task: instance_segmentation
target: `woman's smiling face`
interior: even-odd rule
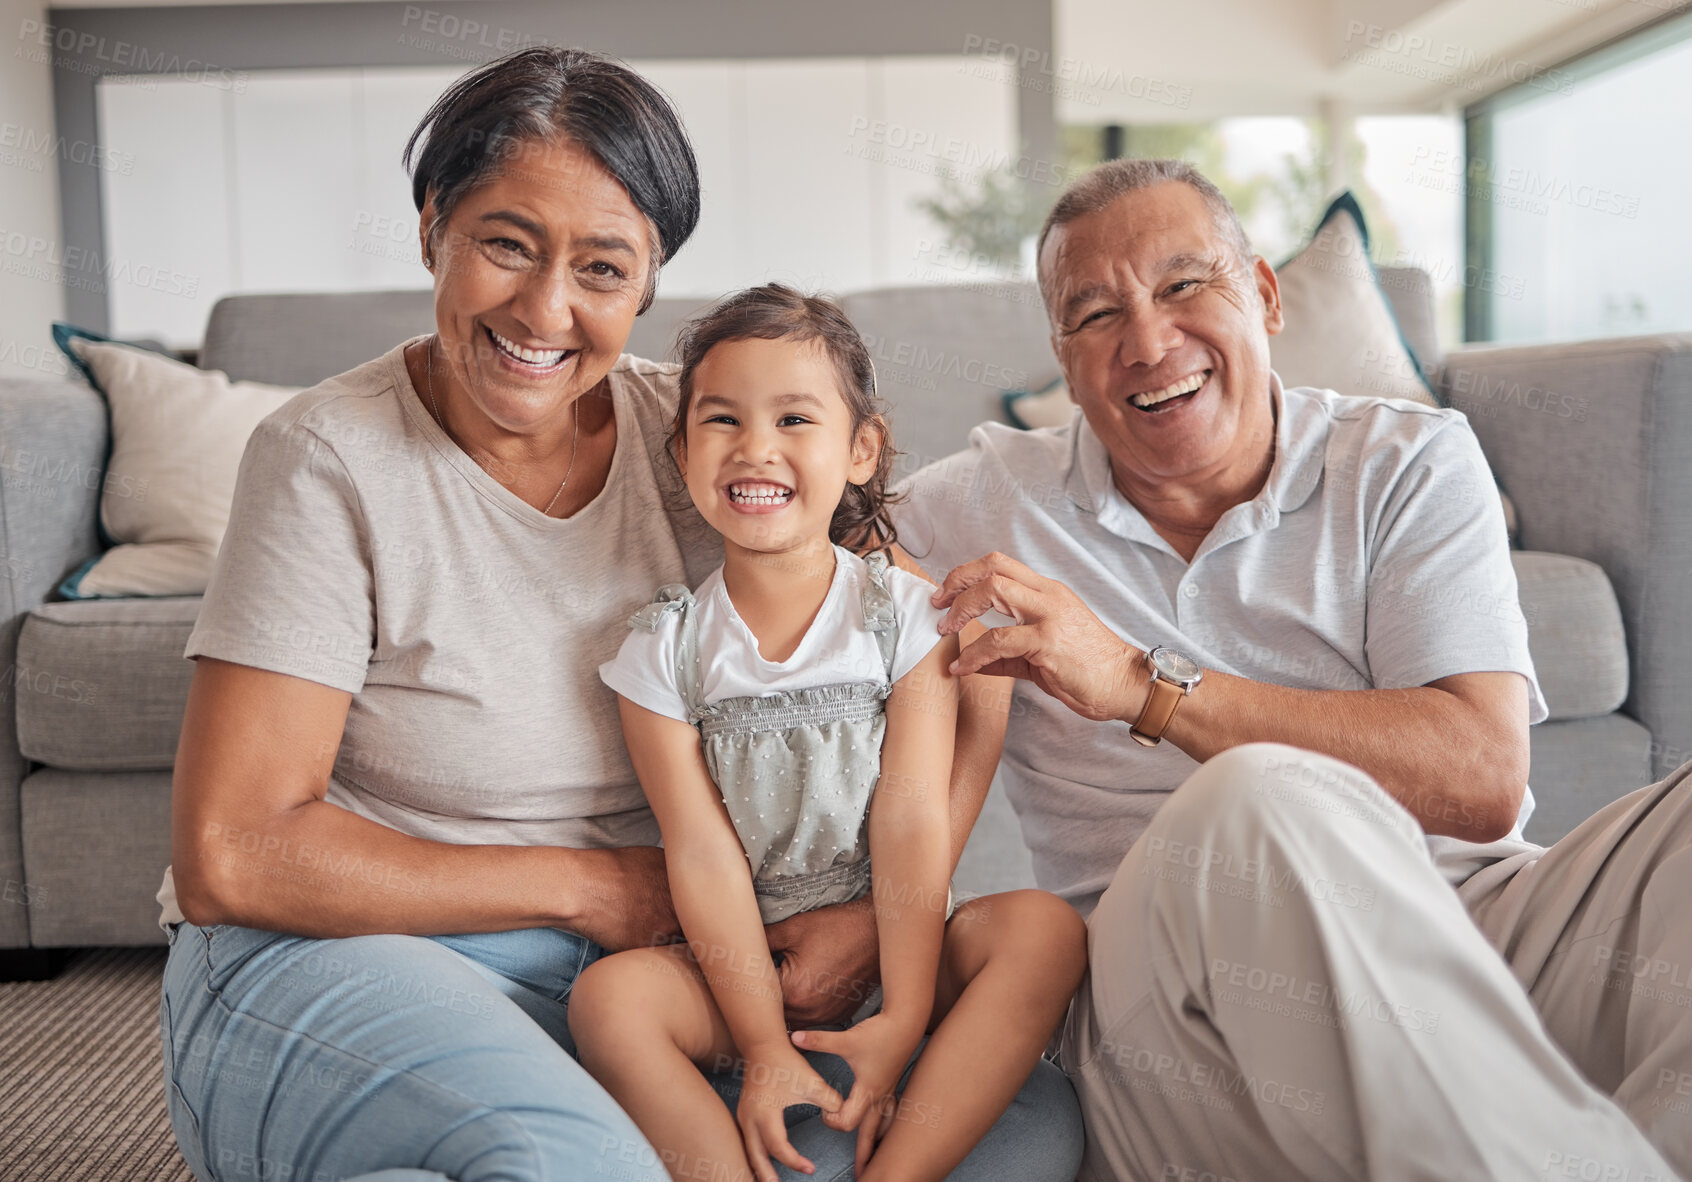
[[[653,265],[651,225],[620,184],[592,154],[569,140],[523,142],[490,179],[466,194],[452,210],[431,251],[432,202],[425,208],[421,226],[426,257],[433,254],[436,322],[453,380],[483,414],[504,430],[523,435],[552,424],[610,371],[627,341]]]
[[[879,433],[868,423],[853,436],[851,413],[840,391],[841,374],[820,343],[752,338],[726,341],[712,348],[695,368],[679,460],[694,504],[730,547],[768,554],[802,549],[826,537],[847,483],[864,484],[874,473],[879,452]]]

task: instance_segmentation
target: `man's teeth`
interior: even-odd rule
[[[1136,407],[1147,408],[1176,397],[1196,391],[1203,385],[1208,375],[1208,370],[1193,374],[1159,390],[1141,393],[1131,396],[1130,401]]]
[[[536,350],[523,348],[490,328],[489,333],[496,343],[504,352],[525,363],[541,367],[550,367],[560,363],[571,350]]]
[[[793,495],[792,490],[774,484],[759,484],[757,485],[734,485],[729,487],[730,500],[736,503],[754,505],[772,505],[786,503]]]

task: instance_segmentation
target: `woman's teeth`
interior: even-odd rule
[[[731,485],[728,490],[731,501],[738,504],[769,506],[785,503],[790,500],[793,494],[792,490],[781,486],[770,484],[758,484],[754,485]]]
[[[1208,378],[1210,371],[1200,371],[1158,390],[1145,392],[1131,396],[1129,400],[1134,406],[1144,409],[1183,395],[1191,393],[1200,388]]]
[[[539,368],[547,368],[559,365],[572,350],[535,350],[522,347],[488,327],[490,337],[501,351],[514,359]]]

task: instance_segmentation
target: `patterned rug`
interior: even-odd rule
[[[165,956],[163,947],[79,951],[53,981],[0,984],[0,1178],[8,1182],[194,1182],[177,1150],[164,1105],[157,1019],[159,988]]]

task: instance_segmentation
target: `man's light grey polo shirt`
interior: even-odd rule
[[[1276,457],[1260,494],[1224,514],[1188,564],[1115,488],[1105,447],[1078,412],[1067,427],[1027,432],[991,422],[974,429],[968,449],[917,472],[904,486],[910,498],[894,510],[900,541],[937,581],[955,566],[997,549],[1070,586],[1111,629],[1144,650],[1164,643],[1187,651],[1205,668],[1290,687],[1325,690],[1402,689],[1467,672],[1514,671],[1528,678],[1531,722],[1547,716],[1532,666],[1498,494],[1477,441],[1463,414],[1398,400],[1343,397],[1331,391],[1281,387],[1274,377]],[[1127,724],[1087,722],[1027,682],[1017,682],[1000,773],[1033,855],[1037,881],[1088,913],[1162,800],[1197,767],[1169,742],[1148,750],[1130,739]]]

